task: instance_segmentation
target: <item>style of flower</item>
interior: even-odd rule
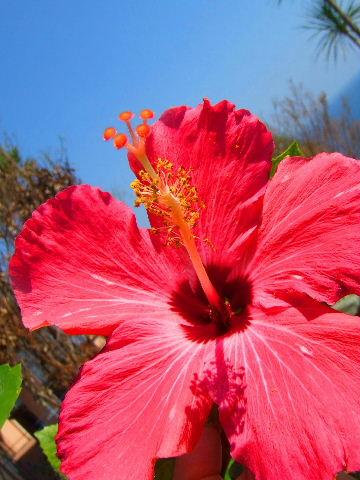
[[[57,443],[63,471],[73,480],[153,479],[155,459],[183,455],[194,447],[214,404],[218,407],[220,422],[230,442],[232,457],[244,464],[261,480],[331,480],[338,471],[360,469],[360,320],[327,307],[348,293],[359,293],[360,261],[360,162],[339,154],[320,154],[310,159],[297,157],[284,159],[273,179],[269,181],[273,143],[271,134],[255,116],[225,101],[212,106],[206,99],[198,108],[179,107],[167,110],[151,128],[146,122],[153,114],[143,112],[144,123],[133,131],[130,111],[120,116],[129,126],[131,140],[111,127],[105,131],[105,139],[113,138],[117,147],[127,147],[137,179],[133,184],[138,203],[148,208],[152,229],[139,228],[131,209],[107,193],[85,184],[68,188],[36,210],[18,238],[11,266],[11,277],[26,327],[34,329],[53,324],[69,333],[107,335],[107,346],[92,360],[86,363],[63,402]]]

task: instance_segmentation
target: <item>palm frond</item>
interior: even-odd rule
[[[336,61],[340,54],[345,57],[348,49],[356,45],[360,48],[360,39],[350,28],[348,19],[356,25],[360,18],[360,2],[355,0],[348,1],[346,5],[338,5],[341,10],[341,15],[327,0],[319,0],[309,10],[307,16],[307,22],[304,28],[314,31],[312,37],[318,38],[318,44],[316,50],[317,56],[324,53],[328,61],[332,58]]]

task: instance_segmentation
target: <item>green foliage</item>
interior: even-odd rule
[[[156,462],[155,471],[155,480],[172,480],[173,478],[174,469],[175,463],[175,459],[173,458],[168,458],[166,459],[160,459]]]
[[[351,294],[344,297],[340,300],[334,305],[333,306],[334,309],[351,315],[356,315],[360,314],[360,297],[354,294]]]
[[[60,471],[60,467],[61,463],[57,455],[57,449],[55,440],[58,430],[58,424],[54,424],[46,427],[39,431],[34,434],[38,440],[42,449],[48,460],[51,465],[58,474],[64,479],[66,478]]]
[[[299,142],[293,141],[287,148],[286,150],[281,153],[276,157],[272,159],[272,168],[270,174],[270,179],[274,176],[281,161],[287,157],[298,156],[303,156],[303,153],[298,143]]]
[[[12,367],[7,364],[3,364],[5,365],[0,365],[0,429],[4,423],[9,416],[11,411],[14,406],[17,399],[20,393],[22,380],[21,365],[19,364],[13,367]]]
[[[306,16],[307,20],[303,27],[313,32],[312,37],[318,37],[317,54],[324,53],[328,61],[332,57],[336,60],[341,51],[345,57],[347,48],[351,47],[360,48],[360,4],[359,0],[314,0],[308,3],[307,7],[308,11]],[[282,0],[278,0],[278,4],[284,3]]]
[[[224,480],[235,480],[242,472],[243,474],[243,467],[239,464],[233,459],[231,459],[226,469],[224,477]]]
[[[346,0],[346,2],[340,2],[333,0],[316,0],[310,9],[308,15],[308,21],[304,28],[314,31],[313,37],[318,37],[317,54],[324,53],[328,61],[332,56],[336,62],[340,52],[345,58],[346,50],[349,46],[360,48],[360,31],[358,22],[360,18],[360,4],[358,0]]]
[[[225,473],[224,480],[232,480],[232,478],[231,473],[230,473],[233,466],[235,462],[232,458],[231,460],[230,460]]]

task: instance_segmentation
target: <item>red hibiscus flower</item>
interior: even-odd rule
[[[196,108],[179,107],[166,111],[151,129],[145,122],[135,133],[131,128],[132,143],[110,128],[105,135],[119,147],[127,145],[137,179],[133,185],[138,201],[147,207],[154,230],[139,228],[130,208],[98,189],[85,185],[68,188],[36,210],[18,238],[10,272],[25,324],[30,330],[53,324],[72,334],[95,334],[109,336],[105,349],[83,367],[78,379],[66,396],[61,412],[58,448],[63,470],[72,480],[152,479],[156,459],[181,455],[195,447],[214,403],[218,407],[220,421],[231,445],[231,455],[252,470],[258,480],[308,480],[331,479],[337,471],[360,469],[360,319],[337,312],[327,307],[349,292],[359,294],[360,186],[360,163],[339,154],[320,154],[311,159],[296,157],[283,160],[274,178],[268,181],[274,142],[264,125],[253,115],[225,101],[213,106],[206,101]],[[122,117],[128,124],[131,116],[126,112]]]

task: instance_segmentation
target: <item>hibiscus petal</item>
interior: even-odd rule
[[[359,293],[360,267],[360,258],[358,253],[360,238],[360,162],[337,154],[324,154],[316,155],[313,159],[290,158],[282,162],[278,171],[270,183],[264,198],[263,218],[259,233],[256,257],[250,268],[255,290],[259,299],[265,291],[273,293],[286,292],[292,289],[305,293],[318,300],[333,303],[348,293]],[[263,303],[268,305],[274,301],[268,298]]]
[[[70,333],[93,333],[107,335],[125,318],[135,318],[144,313],[156,315],[159,309],[168,308],[169,292],[181,275],[182,270],[173,251],[171,264],[165,255],[155,251],[147,231],[138,229],[134,215],[130,209],[110,195],[90,186],[83,185],[68,188],[38,208],[27,222],[16,242],[16,250],[11,262],[10,271],[13,287],[22,312],[23,323],[29,328],[34,329],[48,325],[56,325]]]
[[[242,381],[243,395],[233,396],[234,389],[221,389],[217,391],[221,420],[230,441],[233,455],[240,463],[245,463],[255,474],[257,479],[276,480],[332,480],[337,472],[360,470],[360,322],[359,318],[336,312],[309,299],[302,298],[295,307],[274,308],[271,315],[254,308],[250,311],[249,324],[246,330],[224,339],[222,346],[225,360],[217,374],[219,378],[233,378],[233,371],[244,373]]]
[[[259,120],[247,110],[235,110],[234,104],[224,101],[212,106],[207,99],[196,108],[178,107],[166,111],[152,128],[152,132],[146,143],[146,150],[151,161],[155,165],[159,157],[173,162],[176,169],[182,166],[191,171],[192,183],[197,189],[200,198],[205,204],[205,209],[201,213],[197,234],[201,240],[209,240],[215,247],[215,254],[205,243],[202,250],[210,257],[221,257],[233,255],[258,222],[264,188],[268,181],[273,149],[273,142],[271,134]],[[151,220],[157,227],[157,219],[151,216]]]
[[[62,470],[72,480],[101,480],[130,479],[153,480],[155,459],[181,455],[191,450],[199,438],[212,403],[205,393],[192,387],[197,374],[202,372],[208,345],[189,341],[175,320],[164,330],[162,321],[138,317],[138,324],[126,321],[112,334],[105,350],[94,359],[85,364],[77,381],[66,396],[62,406],[59,431],[57,439],[58,451],[62,461]],[[170,310],[163,315],[174,316]]]

